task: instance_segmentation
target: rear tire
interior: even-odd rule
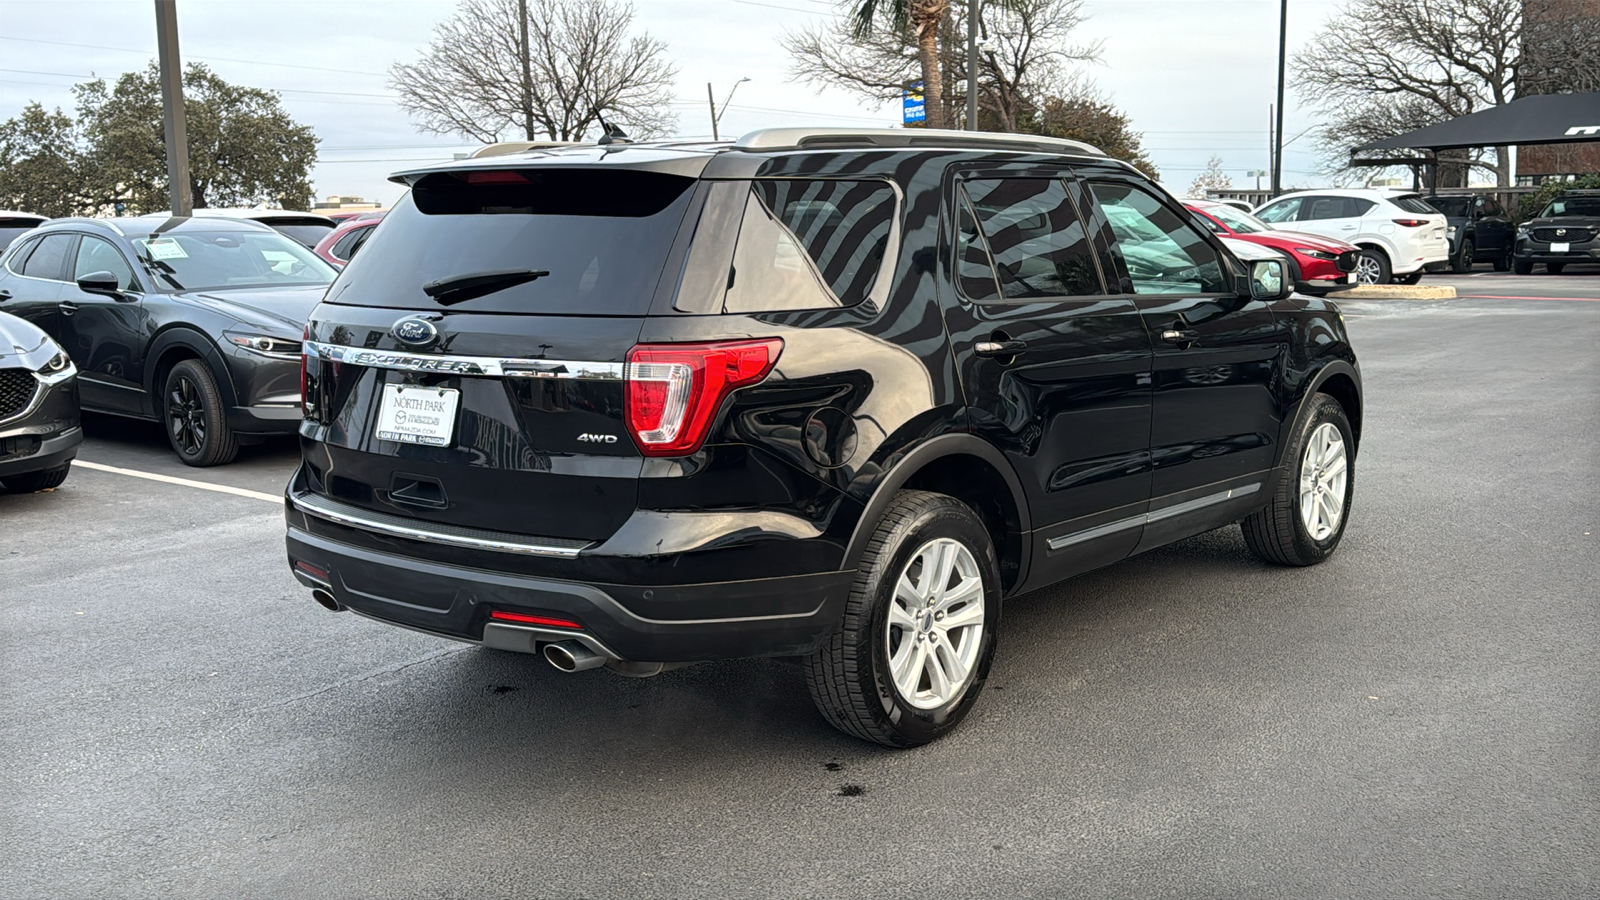
[[[1560,275],[1564,271],[1565,263],[1547,263],[1546,266],[1547,272],[1552,275]]]
[[[981,520],[969,507],[948,495],[910,490],[898,492],[878,524],[862,557],[840,628],[803,661],[813,703],[832,726],[857,738],[893,747],[911,747],[931,742],[957,727],[981,693],[993,657],[1000,614],[1000,576],[992,541]]]
[[[1528,275],[1532,273],[1533,264],[1531,260],[1513,260],[1513,270],[1516,275]]]
[[[28,473],[24,473],[5,477],[2,483],[5,491],[11,493],[31,493],[55,488],[61,485],[69,475],[70,461],[57,467]]]
[[[1395,282],[1402,285],[1415,285],[1421,282],[1424,272],[1420,269],[1407,275],[1394,277]]]
[[[1318,393],[1310,399],[1293,439],[1285,449],[1286,470],[1267,505],[1240,523],[1247,546],[1262,560],[1282,565],[1307,566],[1322,562],[1335,552],[1348,521],[1355,481],[1353,458],[1355,446],[1346,411],[1332,396]]]
[[[1458,255],[1452,260],[1451,269],[1452,273],[1461,274],[1469,272],[1473,269],[1475,251],[1475,244],[1471,238],[1464,238]]]
[[[238,453],[238,444],[226,421],[225,405],[212,373],[202,361],[188,358],[174,366],[167,376],[163,393],[163,418],[170,444],[184,464],[197,467],[222,465],[232,461]]]
[[[1355,271],[1358,285],[1378,285],[1390,283],[1391,271],[1389,261],[1382,251],[1370,248],[1362,248],[1358,257]]]

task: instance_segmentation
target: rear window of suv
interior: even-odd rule
[[[1406,212],[1421,214],[1439,214],[1439,210],[1417,195],[1408,195],[1390,198],[1390,203]]]
[[[567,315],[645,315],[692,193],[693,178],[640,171],[539,168],[515,170],[480,170],[424,175],[386,217],[382,233],[363,244],[327,297],[328,302],[386,307]],[[549,273],[490,292],[436,300],[424,291],[424,285],[477,274],[519,271]]]

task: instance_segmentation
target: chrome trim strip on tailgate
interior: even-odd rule
[[[590,380],[623,380],[624,363],[464,356],[427,353],[381,351],[306,340],[302,347],[308,357],[369,367],[408,371],[480,376],[546,378]]]
[[[295,493],[290,496],[291,504],[304,513],[342,525],[425,542],[458,547],[561,558],[573,558],[593,544],[589,541],[554,538],[533,538],[521,535],[434,523],[426,523],[398,516],[361,509],[309,493]]]

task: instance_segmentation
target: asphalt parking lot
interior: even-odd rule
[[[235,466],[201,471],[179,465],[156,427],[92,418],[81,464],[56,492],[0,498],[0,847],[0,897],[178,897],[1589,897],[1600,895],[1600,587],[1600,269],[1557,277],[1489,274],[1425,278],[1459,288],[1455,301],[1363,301],[1345,306],[1366,382],[1367,410],[1352,519],[1339,555],[1316,569],[1287,570],[1256,563],[1234,527],[1210,533],[1011,602],[989,690],[960,732],[916,752],[885,751],[833,732],[812,709],[796,666],[772,659],[708,664],[634,681],[599,671],[565,676],[539,659],[487,651],[320,610],[286,571],[278,494],[297,457],[291,441],[245,449]],[[201,481],[220,491],[140,475]]]

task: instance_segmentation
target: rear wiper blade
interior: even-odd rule
[[[550,274],[548,270],[518,269],[470,273],[433,281],[423,285],[421,290],[442,305],[457,303],[532,281]]]

